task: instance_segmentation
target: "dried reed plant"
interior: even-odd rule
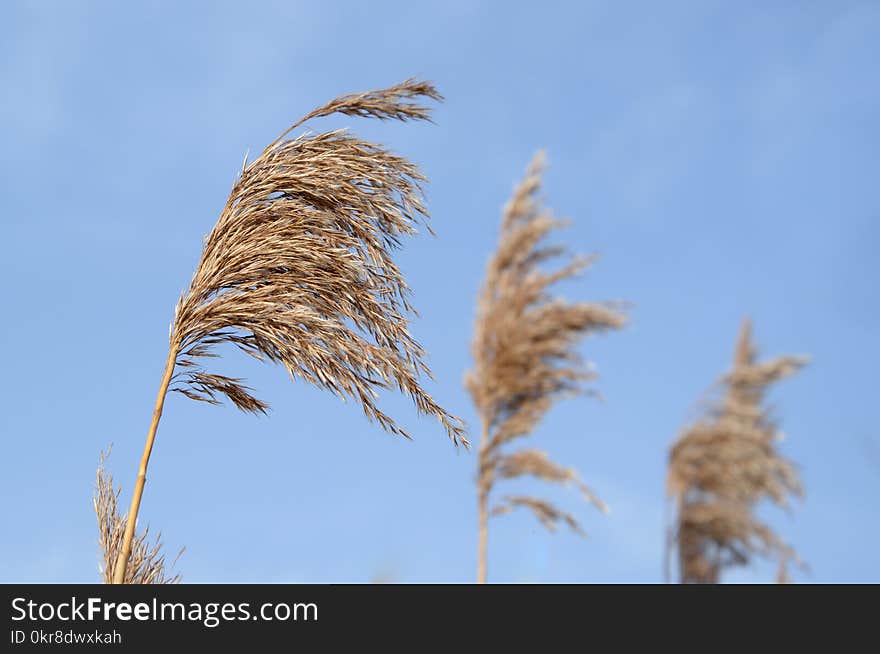
[[[770,528],[755,517],[755,507],[765,498],[782,507],[789,506],[789,498],[802,496],[803,491],[795,466],[778,451],[777,444],[782,436],[763,401],[769,386],[799,370],[807,361],[807,357],[787,356],[758,363],[750,322],[747,318],[741,326],[732,369],[720,381],[720,400],[711,400],[704,416],[686,428],[670,450],[667,490],[676,507],[675,525],[669,541],[678,551],[679,575],[681,583],[718,583],[723,569],[748,563],[753,556],[777,557],[782,561],[798,561],[797,556]]]
[[[542,244],[547,234],[567,224],[543,207],[539,198],[544,162],[543,153],[538,152],[504,210],[499,245],[490,260],[479,299],[472,351],[474,366],[464,379],[481,419],[481,429],[477,481],[479,521],[477,582],[485,584],[487,571],[487,524],[489,515],[499,515],[520,507],[529,509],[543,525],[552,531],[560,521],[580,532],[577,519],[548,502],[530,497],[509,496],[490,511],[488,498],[497,480],[530,476],[550,482],[576,486],[587,500],[604,512],[607,506],[581,481],[576,471],[556,464],[541,450],[527,449],[506,453],[511,441],[530,435],[556,401],[586,391],[585,385],[597,375],[575,350],[580,340],[588,334],[622,327],[626,320],[620,303],[571,303],[550,294],[549,289],[556,282],[578,275],[592,263],[593,257],[576,257],[552,273],[541,270],[541,264],[567,255],[566,248]]]
[[[118,500],[121,489],[115,486],[111,474],[105,471],[105,464],[109,450],[101,453],[93,499],[93,504],[99,528],[99,543],[102,559],[100,570],[104,583],[113,583],[113,571],[122,546],[126,520],[118,511]],[[162,549],[161,534],[157,535],[154,541],[150,542],[149,535],[149,527],[133,538],[133,544],[124,582],[131,584],[168,584],[179,583],[181,577],[177,574],[170,575],[166,571],[166,558]],[[182,548],[169,567],[173,567],[183,552]]]
[[[423,359],[425,353],[408,330],[409,288],[391,256],[405,235],[415,235],[417,225],[429,217],[422,201],[423,177],[414,163],[341,130],[286,139],[287,134],[309,120],[336,113],[404,121],[429,119],[429,110],[420,104],[421,99],[443,99],[430,83],[409,80],[387,89],[343,96],[309,113],[274,140],[252,163],[246,161],[216,224],[204,242],[202,256],[192,280],[177,305],[170,329],[169,351],[136,484],[116,581],[122,582],[152,446],[167,390],[177,391],[195,400],[218,403],[223,395],[242,411],[261,413],[268,408],[238,379],[207,372],[197,362],[216,355],[212,350],[216,344],[229,343],[257,359],[283,365],[290,374],[340,396],[355,398],[368,418],[393,434],[409,435],[377,407],[377,389],[396,389],[410,396],[421,413],[437,417],[454,443],[467,443],[460,420],[443,410],[422,387],[419,377],[431,374]]]

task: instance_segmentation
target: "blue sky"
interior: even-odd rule
[[[421,314],[412,329],[431,355],[433,396],[474,425],[476,416],[464,389],[475,296],[496,237],[501,208],[536,148],[546,148],[550,162],[545,189],[551,207],[574,222],[563,238],[573,249],[602,255],[587,277],[560,289],[569,298],[632,301],[632,324],[623,331],[587,341],[582,351],[598,365],[604,404],[587,398],[564,402],[551,413],[531,442],[580,472],[613,508],[606,518],[563,489],[524,484],[578,514],[590,535],[548,534],[527,514],[504,516],[490,526],[489,576],[491,581],[656,582],[661,580],[666,450],[706,388],[727,367],[741,317],[752,316],[762,353],[810,353],[814,361],[802,374],[779,385],[771,399],[787,435],[782,449],[800,466],[808,496],[789,513],[768,509],[765,516],[811,565],[800,580],[822,582],[880,581],[878,508],[880,467],[875,371],[880,360],[876,248],[880,239],[877,172],[880,161],[880,2],[485,3],[452,1],[437,3],[186,3],[10,2],[0,7],[0,108],[4,307],[0,477],[1,581],[96,581],[98,556],[90,496],[98,453],[113,442],[110,466],[128,501],[162,369],[173,305],[190,276],[245,153],[258,151],[299,116],[341,93],[387,86],[412,75],[433,80],[447,98],[430,125],[379,124],[353,118],[315,123],[311,128],[346,126],[419,162],[431,181],[427,193],[436,236],[409,240],[399,257]],[[178,568],[189,582],[367,582],[381,576],[405,582],[462,582],[475,578],[474,454],[454,450],[434,420],[420,420],[406,399],[389,395],[385,406],[415,435],[414,443],[390,437],[366,421],[358,408],[288,379],[283,371],[231,356],[218,369],[245,376],[274,409],[267,419],[170,396],[159,431],[140,517],[162,531],[169,550],[187,545]],[[731,581],[770,581],[771,562],[728,575]]]

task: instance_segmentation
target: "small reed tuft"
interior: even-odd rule
[[[112,475],[105,470],[105,463],[109,453],[109,447],[107,452],[101,452],[93,498],[93,505],[99,529],[99,545],[101,552],[102,563],[99,567],[102,577],[103,583],[113,583],[113,573],[123,541],[126,519],[118,513],[118,498],[122,489],[114,486]],[[166,571],[166,557],[162,550],[161,533],[151,543],[149,537],[149,526],[134,538],[124,583],[133,584],[172,584],[180,582],[180,574],[169,575]],[[184,550],[182,548],[169,567],[173,567]]]

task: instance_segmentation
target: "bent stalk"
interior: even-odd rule
[[[146,479],[146,473],[156,433],[163,409],[164,403],[175,365],[179,344],[173,342],[170,347],[162,380],[157,397],[151,422],[134,489],[132,500],[128,514],[121,550],[114,570],[113,583],[118,584],[124,583],[126,568],[131,551],[139,507]]]

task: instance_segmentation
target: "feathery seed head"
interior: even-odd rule
[[[409,435],[377,407],[377,389],[396,389],[410,396],[421,413],[437,417],[454,443],[467,443],[460,420],[442,409],[421,386],[420,374],[430,375],[423,350],[408,330],[409,288],[391,255],[405,235],[412,235],[428,216],[422,200],[423,175],[410,161],[340,130],[285,139],[288,133],[308,120],[336,113],[406,121],[428,119],[429,113],[419,99],[442,99],[431,83],[409,80],[387,89],[343,96],[313,111],[282,134],[253,161],[245,163],[216,224],[205,240],[202,256],[191,283],[177,304],[170,342],[177,352],[175,390],[193,399],[216,403],[223,395],[243,411],[259,413],[269,409],[239,379],[206,372],[198,361],[214,356],[212,346],[229,342],[256,359],[283,365],[289,374],[337,394],[358,400],[367,416],[394,434]]]
[[[528,475],[551,482],[575,485],[589,502],[607,513],[606,505],[580,481],[576,471],[556,465],[542,451],[526,449],[507,454],[504,447],[515,439],[529,435],[553,405],[560,399],[589,391],[585,385],[597,375],[576,350],[578,343],[588,334],[621,328],[627,322],[620,303],[568,302],[551,294],[550,287],[559,281],[578,275],[592,264],[594,257],[574,257],[554,271],[545,271],[541,265],[566,256],[565,247],[544,244],[545,236],[566,225],[543,206],[539,196],[546,157],[539,151],[504,210],[498,247],[488,264],[485,281],[480,292],[472,351],[474,366],[464,379],[484,425],[484,438],[480,451],[478,485],[481,495],[487,495],[496,480]],[[576,519],[543,501],[525,497],[508,497],[492,514],[505,513],[517,507],[529,508],[548,529],[561,520],[580,532]]]
[[[678,546],[682,581],[716,582],[725,567],[745,564],[754,555],[768,556],[774,554],[790,560],[796,559],[794,552],[780,540],[772,530],[754,517],[753,508],[765,498],[781,506],[787,506],[790,496],[802,496],[802,486],[795,466],[777,451],[778,431],[769,413],[763,406],[764,395],[770,385],[796,372],[809,360],[805,357],[786,356],[763,362],[757,362],[757,351],[753,343],[751,321],[745,320],[739,333],[732,370],[721,379],[722,398],[710,406],[705,416],[685,429],[670,451],[667,492],[677,499],[678,509],[676,542]]]

